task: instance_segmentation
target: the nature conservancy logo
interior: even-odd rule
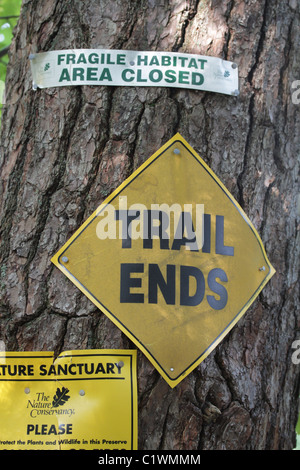
[[[60,389],[61,388],[57,388],[56,393],[53,398],[52,405],[55,409],[56,408],[63,405],[68,401],[70,397],[68,394],[69,390],[67,388],[63,387]]]
[[[76,413],[73,408],[68,408],[65,406],[70,397],[68,388],[63,387],[58,387],[54,396],[49,395],[42,391],[35,393],[33,397],[28,399],[27,404],[30,419],[34,419],[38,418],[45,419],[46,423],[40,424],[40,420],[27,422],[26,433],[29,437],[44,436],[59,436],[73,433],[73,423],[61,423],[59,419],[55,422],[56,417],[63,415],[69,418]],[[43,443],[41,441],[35,441],[29,440],[28,442],[35,445]],[[52,423],[47,420],[53,416],[54,420]],[[30,393],[30,389],[25,389],[25,393]],[[56,445],[56,441],[52,443]]]
[[[27,409],[29,410],[29,414],[31,418],[36,418],[40,416],[53,416],[64,415],[70,417],[75,414],[74,408],[69,407],[65,406],[70,398],[69,391],[66,387],[60,387],[62,388],[57,388],[56,393],[52,396],[47,394],[42,391],[35,393],[33,397],[28,398],[27,405]],[[29,394],[30,390],[28,389],[24,391]]]

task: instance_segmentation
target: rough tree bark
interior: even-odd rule
[[[298,0],[189,0],[185,1],[131,0],[46,0],[24,0],[10,55],[6,86],[6,106],[3,113],[1,152],[0,214],[1,218],[1,285],[0,338],[5,342],[7,350],[54,350],[57,355],[62,350],[88,348],[127,348],[133,346],[125,336],[51,264],[50,259],[105,197],[178,130],[209,165],[240,203],[260,233],[270,260],[277,272],[245,315],[212,354],[175,389],[171,389],[142,354],[138,355],[139,416],[139,449],[289,449],[294,447],[299,389],[299,367],[292,362],[292,342],[299,337],[299,239],[296,210],[300,116],[299,107],[292,102],[291,83],[300,77],[299,45],[300,41],[300,13]],[[95,86],[67,87],[32,91],[28,55],[33,52],[70,48],[102,48],[180,51],[221,57],[239,63],[240,96],[234,97],[204,92],[162,88],[136,88]]]

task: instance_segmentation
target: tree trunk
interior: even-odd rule
[[[115,188],[178,131],[209,165],[241,205],[259,232],[276,273],[244,316],[214,351],[192,373],[172,390],[142,354],[138,353],[139,449],[290,449],[294,447],[299,389],[299,366],[292,362],[292,344],[299,336],[299,239],[297,221],[298,156],[300,149],[299,126],[299,107],[292,100],[292,82],[300,77],[299,43],[300,39],[300,13],[298,0],[209,0],[164,1],[152,0],[50,0],[46,2],[24,0],[20,18],[11,49],[6,85],[6,104],[3,114],[1,145],[0,215],[1,219],[1,280],[0,337],[8,350],[51,350],[57,354],[64,350],[90,348],[130,348],[132,344],[49,260],[82,223]],[[29,53],[72,48],[109,48],[116,49],[178,51],[219,57],[236,62],[239,67],[240,93],[238,97],[184,89],[87,86],[52,88],[32,91]]]

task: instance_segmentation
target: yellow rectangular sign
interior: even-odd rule
[[[93,450],[137,450],[137,401],[136,350],[84,350],[63,352],[55,360],[53,352],[11,352],[1,353],[0,360],[0,450]]]

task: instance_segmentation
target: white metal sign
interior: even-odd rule
[[[238,96],[238,69],[236,64],[220,58],[175,52],[146,52],[119,50],[87,49],[77,49],[75,50],[62,50],[31,54],[30,58],[34,89],[60,86],[89,85],[174,87],[202,90]]]

